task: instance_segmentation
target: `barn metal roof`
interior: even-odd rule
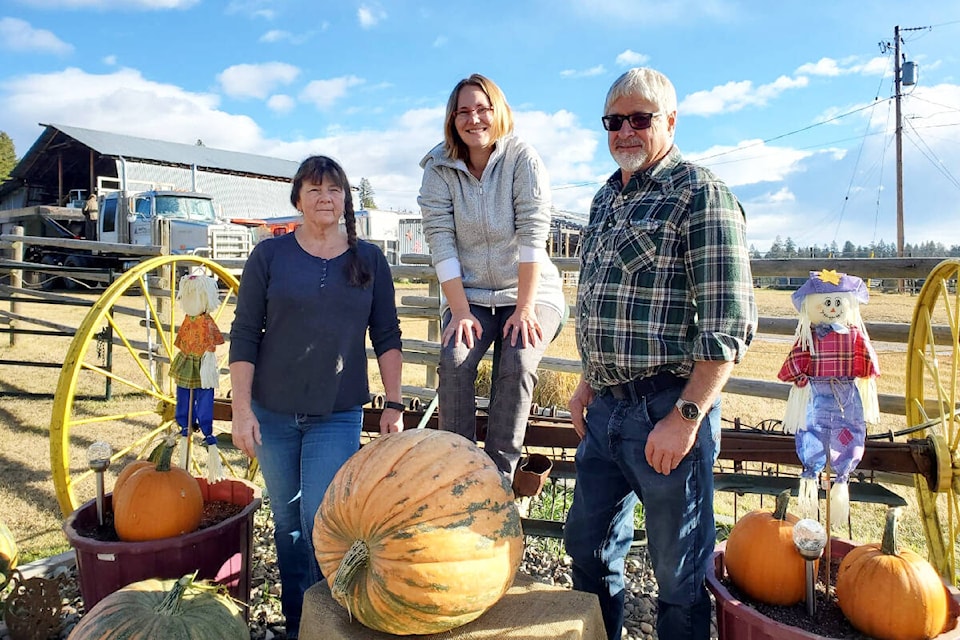
[[[162,141],[56,124],[46,124],[47,130],[34,145],[27,155],[39,146],[43,149],[45,136],[53,129],[61,132],[102,155],[120,157],[130,160],[139,160],[190,166],[217,171],[272,177],[285,180],[292,179],[300,163],[287,160],[196,145]]]

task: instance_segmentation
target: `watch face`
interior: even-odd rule
[[[684,402],[679,407],[681,415],[688,420],[696,420],[699,416],[700,412],[698,407],[695,403],[689,402]]]

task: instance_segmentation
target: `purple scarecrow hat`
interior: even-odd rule
[[[869,301],[869,293],[863,280],[858,277],[838,272],[834,270],[824,270],[822,271],[811,271],[808,280],[790,297],[797,311],[800,311],[802,301],[808,294],[854,293],[857,300],[864,305]]]

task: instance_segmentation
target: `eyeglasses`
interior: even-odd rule
[[[493,107],[478,107],[475,109],[467,110],[465,109],[457,111],[455,115],[459,119],[465,120],[473,118],[474,113],[480,119],[484,119],[490,117],[493,112]]]
[[[620,131],[624,122],[627,121],[633,130],[643,130],[651,127],[653,118],[662,114],[662,112],[648,113],[640,112],[627,115],[608,115],[601,118],[605,130],[610,131]]]

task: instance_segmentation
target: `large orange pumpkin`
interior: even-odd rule
[[[166,447],[156,465],[139,468],[130,475],[113,494],[114,525],[118,536],[122,541],[141,541],[158,539],[190,533],[199,527],[203,509],[203,497],[198,482],[186,470],[170,465],[173,447]]]
[[[399,635],[440,633],[472,621],[496,603],[511,585],[523,554],[523,536],[511,486],[488,456],[471,441],[453,433],[429,429],[416,429],[377,438],[348,460],[332,480],[316,517],[313,537],[317,559],[334,598],[364,625],[376,630]]]
[[[896,531],[899,508],[888,509],[882,542],[861,545],[848,552],[839,566],[836,583],[836,593],[839,606],[852,625],[863,633],[880,640],[924,640],[938,636],[954,624],[949,615],[949,594],[938,573],[928,561],[909,549],[898,549]]]
[[[805,598],[805,561],[797,550],[793,540],[793,526],[800,519],[787,512],[790,494],[789,489],[778,495],[774,512],[755,510],[739,519],[731,531],[725,546],[724,562],[728,575],[735,585],[756,600],[774,605],[789,606],[797,603]]]

